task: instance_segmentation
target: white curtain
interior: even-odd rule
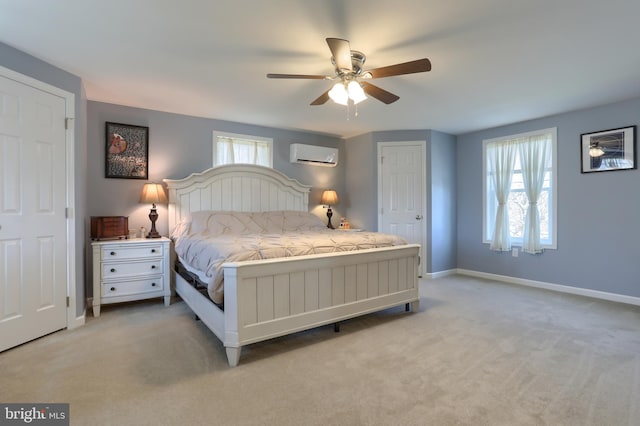
[[[251,164],[255,164],[256,152],[255,143],[240,141],[235,140],[233,144],[233,147],[235,163]]]
[[[232,164],[235,163],[235,159],[233,145],[233,141],[229,138],[219,137],[216,146],[216,165]]]
[[[255,164],[264,166],[271,167],[270,160],[270,153],[269,144],[260,142],[257,142],[255,146],[256,148],[255,160]]]
[[[269,144],[264,142],[235,139],[223,137],[219,137],[216,146],[216,165],[231,164],[255,164],[270,167],[270,163]]]
[[[490,249],[497,251],[508,251],[511,247],[509,223],[509,216],[507,207],[507,203],[510,190],[517,148],[517,142],[513,141],[508,141],[504,142],[498,142],[487,146],[487,157],[497,200],[497,208],[493,235],[490,244]]]
[[[532,136],[527,143],[519,144],[519,152],[523,178],[524,187],[524,191],[528,199],[528,207],[525,216],[523,235],[523,251],[534,254],[543,252],[540,242],[540,222],[538,204],[539,197],[543,187],[544,180],[546,169],[550,163],[551,159],[551,140],[548,135]]]

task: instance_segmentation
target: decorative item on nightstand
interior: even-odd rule
[[[327,205],[327,212],[328,222],[327,227],[331,229],[335,229],[331,222],[331,218],[333,214],[331,207],[331,205],[334,205],[338,203],[338,198],[337,194],[335,190],[325,190],[321,197],[321,204]]]
[[[350,229],[350,222],[344,217],[342,217],[339,225],[339,229],[346,230]]]
[[[117,239],[128,238],[128,217],[124,216],[91,216],[90,221],[90,235],[92,240]]]
[[[167,203],[168,200],[161,184],[152,183],[148,183],[144,185],[140,199],[140,203],[152,203],[152,207],[149,216],[152,224],[151,229],[146,237],[147,238],[159,238],[162,236],[156,231],[155,223],[158,217],[156,209],[156,203]]]

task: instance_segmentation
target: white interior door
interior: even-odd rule
[[[425,142],[388,142],[378,144],[378,163],[379,167],[378,178],[378,229],[382,232],[390,233],[402,236],[411,243],[421,244],[419,272],[421,276],[424,272],[426,222],[424,217],[426,194],[425,190],[426,180],[425,170],[426,156],[426,149]]]
[[[67,326],[67,292],[66,187],[65,99],[8,78],[0,77],[0,351],[39,337]]]

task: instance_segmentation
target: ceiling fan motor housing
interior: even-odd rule
[[[366,60],[366,55],[360,51],[352,50],[350,52],[351,54],[352,70],[348,72],[345,72],[336,68],[336,74],[340,76],[348,75],[359,76],[363,70],[363,66]],[[334,66],[336,65],[334,57],[331,57],[331,61]]]

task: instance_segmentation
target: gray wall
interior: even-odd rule
[[[637,125],[640,120],[640,98],[630,101],[528,121],[459,136],[457,146],[458,185],[457,190],[457,262],[458,268],[639,297],[640,293],[640,227],[637,222],[640,209],[640,170],[580,174],[580,134],[588,132]],[[541,129],[557,126],[558,134],[558,201],[557,250],[548,250],[540,255],[521,254],[516,259],[509,253],[498,253],[490,251],[487,244],[482,244],[482,143],[484,139]]]
[[[86,129],[85,125],[86,119],[86,99],[80,78],[0,42],[0,66],[10,69],[74,94],[75,98],[75,121],[74,125],[75,143],[74,149],[75,175],[75,200],[76,268],[76,316],[83,315],[85,305],[84,264],[84,247],[86,239],[85,229],[83,225],[83,219],[86,209],[86,166]]]
[[[456,181],[456,136],[430,130],[409,130],[407,131],[395,131],[375,132],[348,139],[345,143],[347,156],[346,187],[348,196],[347,215],[353,226],[377,231],[377,180],[378,176],[377,163],[377,142],[425,141],[427,156],[426,185],[427,191],[426,238],[427,242],[426,253],[426,271],[430,273],[456,268],[456,201],[455,197]]]
[[[352,228],[362,228],[368,230],[377,230],[377,224],[377,159],[376,146],[373,140],[373,134],[369,133],[349,139],[345,143],[346,174],[345,191],[340,200],[341,207],[346,210],[346,216],[350,222]]]
[[[429,271],[434,272],[451,270],[457,268],[456,257],[457,252],[456,183],[457,178],[456,159],[456,136],[431,130],[430,147],[430,172],[429,203],[430,214],[428,218],[428,228],[430,232],[430,248],[427,255],[427,260],[430,267]]]

